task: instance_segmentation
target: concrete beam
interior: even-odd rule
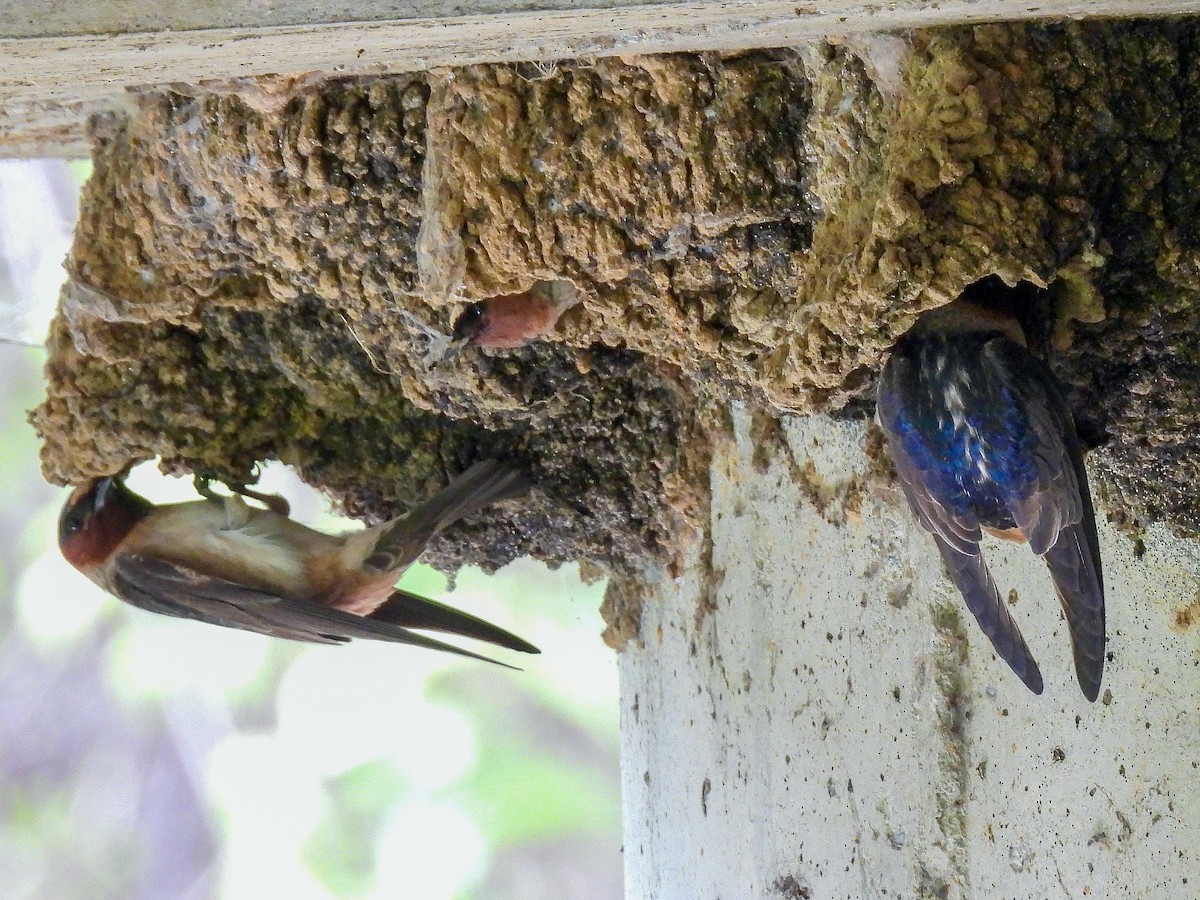
[[[833,35],[999,21],[1188,14],[1200,10],[1200,0],[954,0],[933,4],[918,0],[892,0],[886,4],[848,0],[671,3],[648,0],[593,0],[586,9],[568,0],[492,0],[472,5],[472,15],[461,15],[464,4],[442,0],[381,0],[363,5],[325,4],[319,8],[294,0],[264,9],[258,3],[202,4],[184,12],[176,5],[151,2],[43,5],[9,0],[0,6],[0,156],[87,155],[83,127],[88,115],[115,105],[126,88],[242,78],[276,73],[333,76],[403,72],[484,62],[525,61],[800,45]]]

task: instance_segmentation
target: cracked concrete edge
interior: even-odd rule
[[[448,116],[430,116],[427,121],[425,162],[422,174],[422,214],[416,249],[419,276],[423,294],[435,298],[447,298],[457,294],[463,282],[466,267],[465,252],[460,233],[462,210],[461,198],[450,188],[451,182],[445,170],[453,164],[449,134],[453,124]],[[429,73],[429,109],[442,109],[446,102],[445,95],[453,73],[442,71]]]

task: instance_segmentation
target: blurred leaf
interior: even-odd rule
[[[448,584],[447,576],[430,566],[419,562],[412,565],[404,574],[397,586],[413,593],[428,597],[436,597],[446,592]]]
[[[620,827],[620,802],[611,785],[565,760],[559,760],[531,753],[530,747],[509,739],[489,744],[490,753],[482,757],[472,777],[465,780],[453,795],[472,814],[491,846],[495,848],[575,834],[613,835]]]
[[[83,185],[91,175],[93,170],[93,165],[90,159],[82,160],[69,160],[66,164],[67,169],[72,179],[78,188],[83,186]]]
[[[370,887],[374,876],[377,839],[390,809],[403,795],[406,786],[400,773],[387,760],[379,760],[359,766],[327,782],[328,804],[316,829],[303,849],[303,861],[322,883],[339,896],[364,894]]]
[[[206,633],[207,625],[154,618],[117,602],[84,595],[54,547],[56,518],[64,492],[45,485],[38,473],[39,441],[25,416],[43,395],[43,350],[0,345],[0,546],[0,641],[0,870],[5,896],[49,897],[138,896],[449,896],[487,873],[502,883],[519,883],[533,872],[571,870],[590,847],[613,848],[620,840],[615,657],[599,642],[602,584],[581,585],[577,567],[518,561],[492,579],[473,569],[460,573],[455,594],[437,570],[416,564],[401,582],[407,589],[451,603],[510,628],[543,648],[542,657],[510,660],[526,668],[521,674],[383,645],[313,650],[272,641],[264,653],[240,645],[248,637]],[[0,267],[0,327],[47,320],[57,288],[74,190],[91,174],[91,163],[54,161],[9,184],[6,201],[39,184],[42,198],[0,224],[6,261]],[[327,513],[329,503],[280,465],[270,475],[307,522],[333,531],[348,525]],[[190,486],[159,477],[150,463],[136,474],[151,490],[191,497]],[[37,616],[57,620],[36,640]],[[23,591],[22,616],[14,617],[16,585]],[[73,614],[63,592],[84,604]],[[487,858],[488,846],[512,851]],[[137,671],[108,665],[122,658]]]

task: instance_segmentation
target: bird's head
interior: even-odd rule
[[[487,306],[481,302],[476,302],[468,305],[454,322],[451,339],[452,343],[458,347],[464,346],[480,336],[487,326]]]
[[[75,489],[65,503],[59,517],[58,536],[60,550],[66,560],[78,569],[83,570],[104,562],[138,522],[148,514],[152,507],[150,503],[127,488],[119,477],[104,477],[86,482]]]

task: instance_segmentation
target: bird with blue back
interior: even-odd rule
[[[895,344],[881,374],[876,409],[904,494],[919,524],[932,535],[952,580],[996,652],[1036,695],[1043,691],[1043,677],[989,570],[980,547],[984,531],[1001,538],[1026,542],[1047,564],[1069,628],[1077,678],[1087,700],[1097,699],[1103,673],[1105,649],[1105,598],[1095,515],[1083,461],[1083,450],[1064,391],[1046,363],[1030,352],[1021,324],[1005,307],[1005,287],[993,278],[971,287],[957,301],[925,313]]]

